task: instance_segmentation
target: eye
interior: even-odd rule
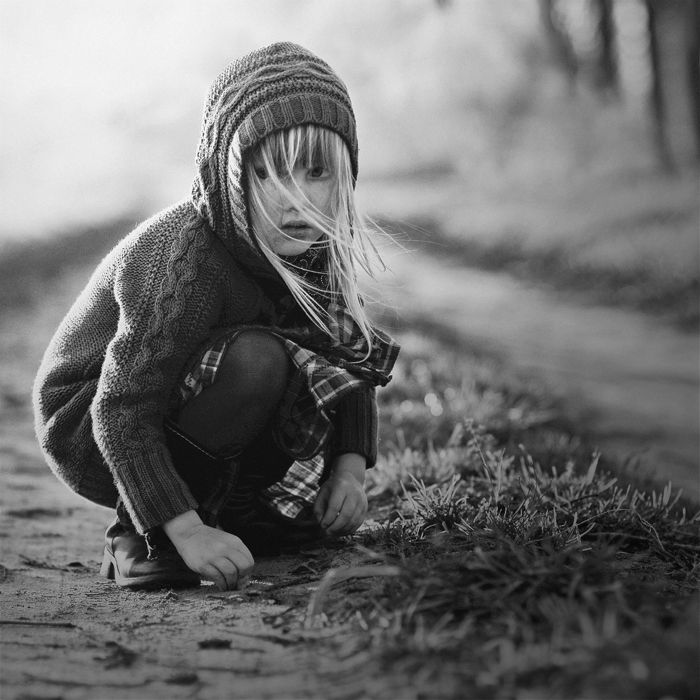
[[[264,166],[255,164],[253,168],[256,175],[259,179],[263,180],[267,179],[268,175],[266,170]]]
[[[308,173],[309,177],[315,179],[320,178],[327,174],[326,170],[323,166],[317,165],[309,168]]]

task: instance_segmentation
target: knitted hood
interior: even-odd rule
[[[349,148],[353,177],[357,177],[357,159],[358,151],[355,119],[347,89],[335,72],[321,59],[302,47],[291,43],[276,43],[257,50],[229,64],[214,81],[209,91],[204,111],[201,135],[196,158],[197,173],[192,190],[192,201],[197,211],[221,239],[237,261],[252,271],[269,275],[277,275],[260,250],[250,230],[244,160],[249,151],[266,136],[275,131],[310,123],[329,128],[341,136]]]

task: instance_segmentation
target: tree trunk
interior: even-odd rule
[[[615,25],[612,10],[612,0],[592,0],[593,8],[596,18],[598,41],[598,51],[596,77],[596,84],[599,89],[615,97],[619,96],[619,77],[617,59],[616,36]]]
[[[654,145],[659,163],[665,170],[669,171],[673,169],[673,162],[666,134],[665,121],[665,108],[661,83],[661,70],[659,53],[657,0],[646,0],[648,37],[649,43],[649,56],[651,75],[650,104],[651,108]]]
[[[697,0],[647,0],[650,59],[652,74],[651,104],[654,124],[655,144],[662,166],[667,167],[697,163],[699,154],[700,120],[698,101],[700,90],[698,78],[698,53]]]
[[[687,69],[688,73],[688,89],[691,100],[692,118],[695,133],[696,149],[696,159],[700,162],[700,3],[691,0],[689,10],[689,21],[687,25],[688,37]]]
[[[579,68],[573,45],[556,6],[556,0],[540,0],[540,13],[545,31],[556,61],[564,71],[571,89],[574,91]]]

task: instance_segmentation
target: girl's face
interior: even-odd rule
[[[304,210],[312,209],[316,217],[330,218],[332,198],[335,186],[335,176],[327,169],[321,165],[307,167],[300,164],[295,165],[288,175],[279,174],[279,178],[288,192],[279,187],[272,177],[268,174],[262,156],[255,154],[253,158],[252,165],[260,184],[260,199],[266,210],[261,212],[256,206],[251,206],[251,222],[255,235],[272,249],[277,255],[286,256],[300,255],[322,236],[322,232],[313,223],[313,219]]]

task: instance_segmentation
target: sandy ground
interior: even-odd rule
[[[13,503],[3,514],[2,635],[3,698],[303,698],[354,697],[367,694],[369,678],[357,672],[368,664],[367,654],[352,647],[343,650],[344,640],[331,629],[297,631],[316,581],[331,566],[350,562],[352,550],[319,551],[258,562],[254,578],[243,591],[219,592],[207,584],[196,590],[127,593],[95,575],[99,566],[99,541],[106,514],[60,495],[28,460],[8,476],[2,501]]]
[[[204,584],[198,590],[128,593],[97,577],[99,534],[105,521],[103,513],[56,497],[52,489],[43,484],[16,497],[16,507],[4,513],[2,654],[4,698],[343,698],[374,695],[379,689],[368,654],[332,629],[298,631],[315,581],[331,566],[350,562],[350,551],[320,551],[258,562],[254,579],[240,592],[219,592]],[[18,491],[7,489],[13,498]]]

